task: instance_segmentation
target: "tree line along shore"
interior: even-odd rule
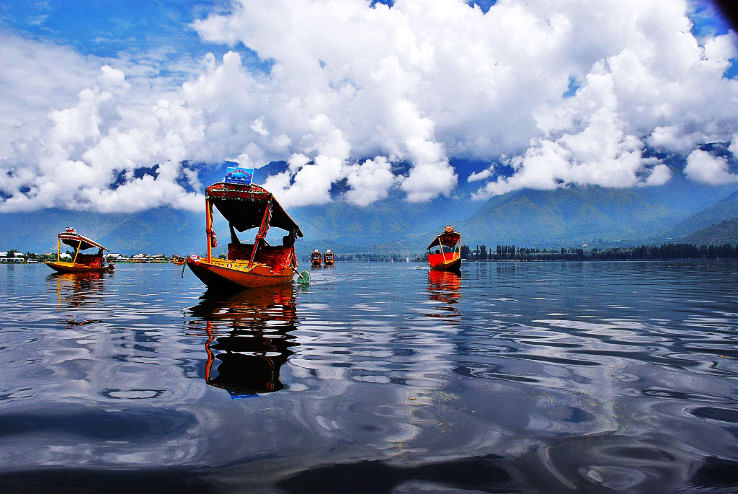
[[[651,260],[674,259],[738,259],[738,244],[734,245],[727,244],[719,245],[696,245],[684,243],[667,243],[659,245],[644,245],[633,247],[589,248],[585,246],[574,248],[546,249],[519,247],[512,245],[498,245],[493,249],[480,244],[473,249],[466,245],[461,245],[461,258],[470,261],[503,261],[507,260],[532,261],[599,260]]]
[[[466,261],[548,261],[633,260],[700,259],[738,259],[738,244],[706,245],[696,245],[684,243],[667,243],[659,245],[642,245],[634,247],[590,248],[585,245],[581,247],[571,248],[540,248],[518,247],[514,245],[497,245],[494,249],[483,244],[472,247],[466,245],[461,245],[461,258]],[[360,253],[335,253],[335,262],[425,262],[425,254],[398,253],[394,254]],[[56,260],[56,254],[38,254],[11,249],[0,253],[0,263],[16,264],[31,263]],[[138,254],[128,257],[114,254],[107,256],[115,262],[148,263],[168,263],[177,255],[166,256],[161,254]],[[309,256],[300,256],[301,260],[309,260]]]

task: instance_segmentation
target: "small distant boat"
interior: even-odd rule
[[[427,257],[431,269],[446,271],[460,271],[461,261],[460,252],[461,242],[460,244],[461,236],[458,232],[455,232],[453,226],[446,226],[443,232],[436,237],[427,247],[428,252]]]
[[[172,258],[171,262],[176,265],[182,265],[186,262],[186,258],[180,256],[174,255]]]
[[[250,183],[252,170],[229,168],[225,181],[210,185],[206,189],[206,219],[207,257],[189,256],[187,264],[195,275],[211,289],[239,289],[277,285],[291,282],[298,266],[294,248],[296,237],[303,237],[302,231],[270,192],[258,185]],[[217,208],[229,224],[231,235],[227,258],[223,259],[212,256],[212,248],[217,246],[216,234],[213,228],[213,205]],[[269,245],[266,240],[268,229],[273,226],[289,232],[282,240],[282,245],[276,246]],[[240,232],[258,227],[253,244],[242,244],[237,236],[236,230]]]
[[[92,240],[77,233],[74,227],[67,227],[66,230],[58,235],[57,246],[57,262],[49,261],[44,262],[51,268],[59,272],[77,272],[82,273],[112,271],[114,267],[113,263],[106,263],[103,251],[110,251],[105,247]],[[61,247],[62,243],[76,249],[71,262],[61,261]],[[98,248],[97,253],[86,254],[79,252],[94,248]]]
[[[322,256],[321,252],[317,249],[316,249],[312,252],[311,257],[311,265],[314,266],[321,266],[322,262]]]
[[[329,249],[325,252],[324,257],[324,264],[327,266],[332,265],[330,266],[334,265],[334,256],[333,252]]]

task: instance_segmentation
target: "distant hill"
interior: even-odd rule
[[[692,215],[681,221],[667,233],[667,236],[676,239],[682,239],[700,230],[738,216],[738,191],[735,191],[723,199],[708,207]]]
[[[106,234],[98,238],[99,242],[120,253],[129,254],[141,252],[152,253],[187,255],[201,252],[206,248],[205,241],[205,222],[204,213],[198,213],[167,208],[157,208],[143,212],[129,215]]]
[[[484,167],[480,162],[465,162],[458,166],[460,183],[451,196],[419,204],[406,203],[402,191],[395,190],[387,198],[365,207],[354,206],[341,200],[345,185],[336,184],[332,202],[321,205],[288,208],[290,214],[300,225],[305,235],[296,245],[299,257],[306,255],[313,249],[331,249],[338,253],[374,252],[381,254],[422,252],[430,239],[449,223],[462,233],[462,243],[472,246],[478,244],[511,244],[530,247],[571,247],[583,242],[598,246],[665,242],[688,235],[702,228],[738,216],[738,184],[716,187],[697,184],[677,175],[665,186],[624,189],[606,189],[595,187],[570,188],[547,191],[521,190],[493,197],[484,202],[471,200],[470,193],[480,185],[466,180],[469,174]],[[74,226],[81,233],[97,240],[117,253],[128,254],[139,252],[187,255],[191,253],[203,254],[205,250],[204,213],[158,208],[142,212],[108,214],[50,209],[27,213],[0,214],[0,250],[14,249],[46,253],[56,249],[56,235],[67,226]],[[216,254],[225,252],[229,234],[226,222],[216,213],[215,226],[219,242]],[[266,177],[286,169],[285,162],[273,162],[257,171],[257,183],[264,183]],[[223,173],[212,170],[208,183],[218,180]],[[241,240],[251,240],[255,232],[241,234]],[[281,233],[276,237],[270,241],[281,242]]]
[[[3,233],[0,243],[3,249],[11,248],[23,251],[31,251],[39,253],[56,251],[57,235],[68,226],[75,227],[79,233],[95,240],[115,252],[129,254],[140,252],[167,254],[197,252],[204,246],[204,214],[165,208],[158,208],[144,212],[128,214],[121,213],[109,214],[49,209],[28,213],[0,214],[0,229]]]
[[[734,245],[738,245],[738,216],[734,218],[718,223],[697,231],[685,237],[684,240],[695,245],[722,245],[727,244]]]
[[[79,233],[99,241],[104,236],[126,220],[129,215],[121,214],[105,214],[63,210],[59,209],[46,209],[33,212],[9,213],[0,214],[0,251],[11,248],[25,252],[30,251],[39,253],[56,251],[57,243],[57,234],[64,230],[67,226],[74,226]]]
[[[365,207],[354,206],[343,202],[336,202],[324,205],[295,208],[291,211],[292,216],[301,226],[304,233],[306,243],[337,242],[350,246],[372,246],[385,250],[392,245],[400,249],[423,249],[427,243],[426,237],[432,232],[440,231],[444,225],[458,221],[462,215],[466,215],[469,207],[460,200],[444,199],[432,203],[418,204],[408,204],[400,197],[393,197]]]
[[[686,214],[670,200],[665,200],[643,189],[605,189],[597,187],[561,189],[549,191],[524,190],[491,198],[475,215],[458,225],[465,234],[465,241],[469,243],[504,244],[511,244],[531,246],[572,245],[579,242],[600,243],[627,241],[635,242],[667,229]]]

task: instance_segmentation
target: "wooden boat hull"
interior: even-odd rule
[[[46,261],[45,264],[58,272],[69,273],[81,273],[104,272],[112,271],[114,269],[111,265],[99,266],[90,266],[82,264],[67,262],[58,262]]]
[[[459,254],[446,254],[445,260],[441,254],[430,254],[428,257],[429,264],[431,269],[443,271],[452,271],[456,272],[460,271],[461,263],[461,258]]]
[[[233,289],[254,288],[279,285],[292,282],[295,271],[293,267],[288,267],[276,274],[268,265],[260,263],[254,263],[250,269],[247,262],[215,259],[208,263],[206,259],[199,259],[187,258],[187,264],[195,275],[211,289]]]

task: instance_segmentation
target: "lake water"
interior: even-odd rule
[[[382,493],[449,492],[735,492],[738,488],[738,262],[466,263],[461,275],[433,272],[414,264],[343,264],[311,271],[313,284],[243,292],[225,297],[207,293],[192,273],[174,265],[117,265],[115,273],[95,276],[55,275],[46,265],[0,265],[0,492],[120,492],[180,489],[184,492]]]

